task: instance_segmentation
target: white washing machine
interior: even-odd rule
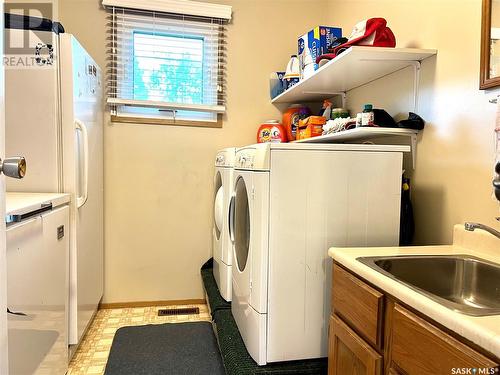
[[[248,146],[237,150],[234,174],[234,195],[230,218],[233,243],[233,279],[232,312],[247,349],[253,359],[260,365],[270,362],[326,357],[328,345],[328,319],[330,308],[331,261],[327,254],[329,246],[398,246],[403,152],[409,152],[409,146],[404,146],[290,143],[286,144],[263,144]]]
[[[213,238],[213,254],[214,264],[213,269],[214,277],[221,293],[222,297],[227,301],[231,301],[232,283],[232,275],[231,271],[232,259],[232,244],[229,233],[229,208],[232,194],[233,182],[233,172],[236,148],[227,148],[217,152],[215,162],[214,193],[214,213]]]

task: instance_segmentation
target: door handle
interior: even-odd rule
[[[83,148],[83,164],[84,162],[83,171],[83,191],[81,195],[76,198],[77,208],[82,207],[86,202],[88,198],[88,138],[88,133],[86,125],[82,121],[75,119],[74,121],[75,125],[75,129],[80,130],[82,134]]]
[[[7,309],[7,313],[13,315],[22,316],[26,316],[28,315],[22,312],[15,312],[11,311],[8,307]]]
[[[18,179],[22,179],[26,173],[26,161],[24,157],[17,156],[19,157],[15,157],[7,158],[4,160],[0,159],[0,173],[3,173],[5,176]]]
[[[235,199],[235,194],[233,193],[230,200],[229,211],[228,215],[229,215],[228,221],[229,227],[229,232],[230,240],[234,245],[234,215],[235,211],[234,207]]]

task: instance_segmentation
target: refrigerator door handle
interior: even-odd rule
[[[75,129],[81,131],[82,135],[83,147],[83,190],[80,195],[76,198],[77,208],[82,207],[86,202],[88,198],[88,133],[86,125],[82,121],[75,119],[74,121],[75,125]],[[81,168],[80,162],[78,167]]]

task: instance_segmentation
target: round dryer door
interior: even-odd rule
[[[214,211],[214,219],[215,223],[214,227],[217,240],[219,240],[221,235],[222,226],[223,220],[223,206],[224,202],[223,200],[224,196],[223,191],[222,180],[220,172],[217,172],[215,180],[215,188]]]
[[[250,218],[248,196],[245,181],[242,177],[239,177],[235,185],[234,198],[234,247],[237,266],[240,272],[243,272],[246,266],[249,252],[250,234]]]

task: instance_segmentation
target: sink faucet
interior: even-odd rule
[[[464,225],[465,230],[470,231],[474,231],[477,227],[477,229],[481,229],[486,231],[500,239],[500,232],[486,225],[480,223],[470,222],[466,222]],[[495,218],[499,221],[500,218]]]

